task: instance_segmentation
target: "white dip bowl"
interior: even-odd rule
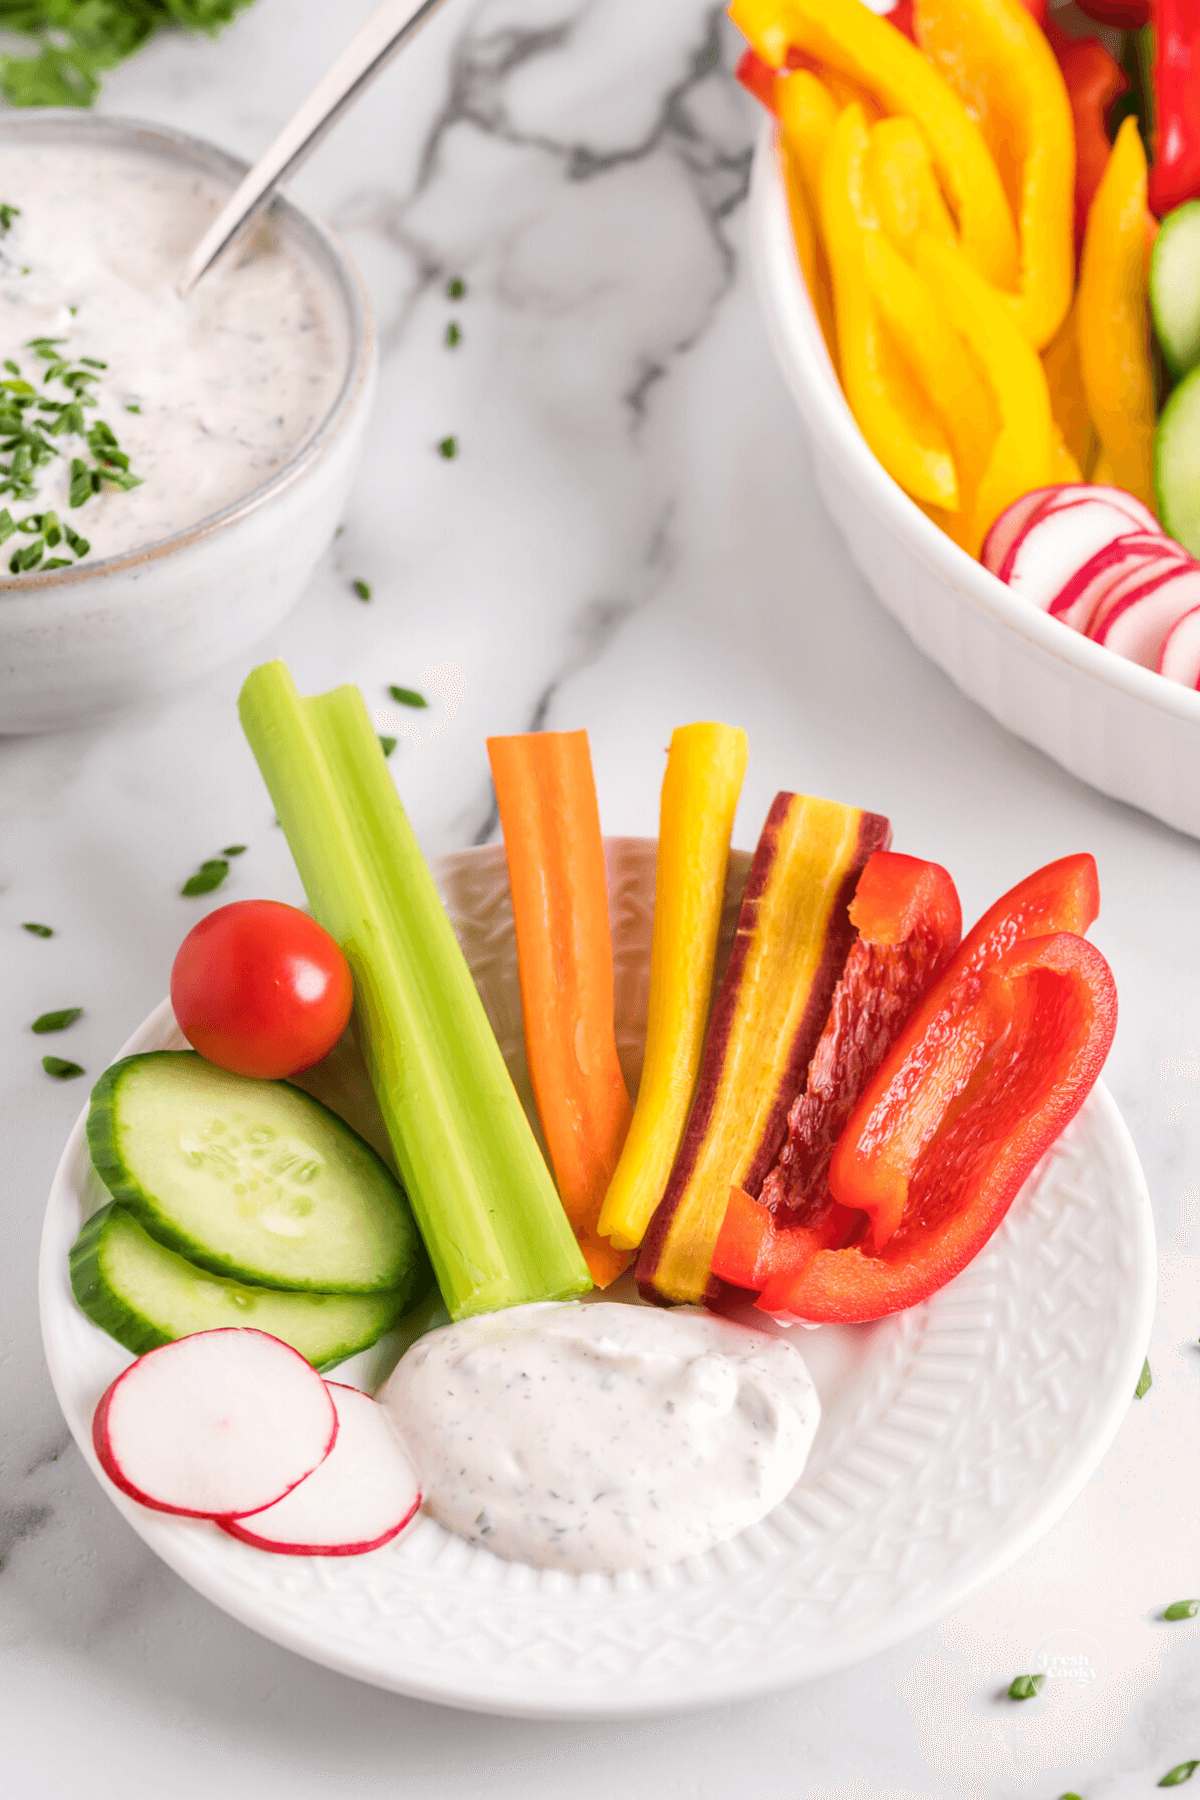
[[[813,461],[816,483],[860,570],[916,644],[998,722],[1104,793],[1135,805],[1179,829],[1200,838],[1200,693],[1185,689],[1089,641],[1019,598],[936,527],[878,463],[858,429],[831,365],[793,247],[786,195],[775,151],[775,127],[767,120],[758,142],[751,185],[750,234],[760,303],[772,345],[816,449]]]
[[[313,433],[261,484],[183,530],[127,553],[94,557],[51,572],[8,573],[11,538],[0,556],[0,734],[32,732],[72,725],[186,684],[239,656],[264,636],[296,602],[339,522],[360,450],[374,389],[376,353],[370,304],[358,273],[329,230],[297,201],[280,196],[270,214],[270,231],[311,270],[328,316],[322,319],[342,365],[331,405]],[[165,162],[231,192],[247,165],[215,147],[169,127],[57,110],[0,117],[0,146],[71,145],[82,157],[113,148]],[[87,508],[65,520],[87,534]],[[0,496],[16,517],[33,505]]]

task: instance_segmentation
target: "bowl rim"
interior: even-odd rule
[[[370,296],[355,262],[327,224],[310,207],[279,190],[264,215],[277,219],[283,232],[294,238],[329,280],[343,308],[347,335],[344,375],[331,406],[314,431],[269,479],[217,511],[166,537],[132,550],[49,572],[33,572],[16,579],[0,574],[0,605],[29,592],[71,586],[120,573],[154,561],[221,532],[262,507],[319,461],[339,436],[368,386],[376,355],[376,336]],[[249,162],[207,140],[168,124],[122,116],[81,112],[73,108],[44,108],[32,113],[0,114],[0,140],[33,138],[48,141],[97,140],[211,175],[232,189],[250,168]]]
[[[844,397],[827,350],[795,250],[778,151],[778,126],[770,118],[763,120],[755,146],[750,185],[750,243],[757,290],[770,339],[792,395],[813,438],[857,488],[870,507],[940,583],[950,587],[973,608],[1057,662],[1094,677],[1108,687],[1180,719],[1200,724],[1200,692],[1183,687],[1094,643],[1012,594],[1006,585],[940,530],[884,469],[866,443]]]

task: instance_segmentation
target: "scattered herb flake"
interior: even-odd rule
[[[395,685],[389,685],[387,690],[390,696],[398,703],[412,708],[421,709],[427,708],[429,703],[423,695],[418,691]]]
[[[464,280],[460,277],[453,277],[448,281],[446,291],[449,298],[455,300],[464,298],[466,294],[466,286]]]
[[[51,938],[54,934],[52,928],[38,922],[24,922],[22,928],[33,935],[44,938]]]
[[[43,1034],[60,1031],[74,1023],[82,1014],[82,1007],[71,1007],[41,1014],[33,1023],[31,1029],[34,1033]]]
[[[447,347],[454,348],[460,344],[462,336],[461,329],[457,322],[451,321],[446,328],[445,342]]]
[[[42,1067],[47,1074],[62,1080],[74,1078],[85,1074],[84,1068],[76,1063],[53,1055],[45,1055],[42,1059]]]
[[[384,757],[389,758],[392,754],[396,746],[397,741],[396,737],[379,734],[379,741]]]
[[[1013,1679],[1007,1691],[1009,1698],[1016,1701],[1022,1701],[1038,1696],[1046,1680],[1044,1672],[1034,1674],[1022,1674]]]
[[[240,844],[235,844],[224,847],[220,853],[222,857],[227,858],[239,856],[246,852],[247,846]]]
[[[124,410],[130,414],[140,415],[142,410],[140,404],[134,403],[126,403]]]
[[[1181,1784],[1191,1779],[1195,1771],[1200,1764],[1200,1759],[1194,1759],[1177,1765],[1165,1774],[1158,1783],[1158,1787],[1170,1787]]]
[[[229,864],[225,857],[206,860],[197,872],[187,879],[180,890],[181,896],[190,897],[209,893],[220,887],[228,874]]]
[[[357,577],[352,584],[353,590],[359,599],[365,602],[371,601],[373,594],[371,585],[365,580]]]
[[[439,441],[437,448],[443,458],[449,460],[455,458],[458,452],[458,444],[455,435],[450,435]]]
[[[1176,1621],[1194,1617],[1200,1609],[1200,1600],[1194,1599],[1189,1599],[1174,1602],[1166,1608],[1163,1615],[1164,1619],[1170,1621]]]
[[[6,235],[11,228],[14,218],[19,217],[21,212],[20,208],[10,203],[0,203],[0,236]]]
[[[1135,1390],[1134,1397],[1140,1399],[1150,1390],[1153,1384],[1153,1379],[1148,1359],[1145,1359]]]

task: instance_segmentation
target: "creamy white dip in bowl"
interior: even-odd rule
[[[246,169],[239,159],[175,129],[65,110],[0,116],[0,363],[0,682],[0,733],[68,727],[195,680],[254,646],[294,604],[337,527],[360,451],[374,388],[376,355],[370,304],[359,275],[331,232],[299,202],[280,196],[261,227],[181,303],[173,287],[188,251]],[[22,423],[53,452],[14,483],[14,430],[2,410],[22,400]],[[13,569],[13,558],[40,544],[43,552],[34,567]],[[53,515],[44,534],[29,522]]]
[[[1200,838],[1200,696],[1091,642],[1020,598],[938,529],[882,468],[859,431],[831,364],[795,252],[772,122],[766,121],[758,142],[751,183],[750,240],[761,311],[783,375],[812,440],[814,480],[853,558],[881,601],[922,651],[1001,724],[1101,791]]]

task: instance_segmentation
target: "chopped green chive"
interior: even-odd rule
[[[446,290],[448,298],[456,300],[465,297],[466,287],[464,280],[460,277],[454,277],[448,281]]]
[[[208,893],[220,887],[228,874],[229,864],[227,858],[222,857],[208,860],[202,863],[197,873],[187,879],[180,890],[181,896],[192,897]]]
[[[42,1059],[42,1067],[46,1073],[58,1079],[69,1079],[83,1075],[85,1071],[81,1066],[74,1062],[52,1055],[45,1055]]]
[[[372,587],[365,579],[357,578],[352,583],[353,590],[359,599],[368,603],[372,598]]]
[[[397,739],[392,736],[388,736],[380,734],[379,741],[384,757],[386,758],[390,757],[396,747]]]
[[[395,685],[390,685],[387,690],[390,696],[400,704],[413,708],[421,709],[427,708],[429,703],[420,692],[408,688]]]
[[[1181,1784],[1191,1779],[1195,1771],[1200,1764],[1200,1759],[1194,1759],[1175,1766],[1163,1776],[1157,1785],[1161,1787],[1169,1787]]]
[[[1021,1674],[1012,1681],[1007,1691],[1009,1698],[1018,1702],[1038,1696],[1046,1680],[1044,1672],[1035,1674]]]
[[[1134,1397],[1140,1399],[1149,1391],[1153,1384],[1153,1379],[1148,1359],[1145,1359],[1135,1390]]]
[[[128,413],[140,415],[142,409],[139,403],[126,403],[124,410]]]
[[[239,856],[246,852],[247,845],[235,844],[224,847],[220,853],[223,858],[227,858]]]
[[[449,460],[455,458],[458,452],[458,444],[455,436],[451,435],[439,441],[437,448],[443,458]]]
[[[1193,1599],[1189,1599],[1174,1602],[1166,1608],[1163,1615],[1164,1619],[1170,1621],[1177,1621],[1194,1617],[1200,1609],[1200,1601]]]
[[[6,235],[10,229],[14,218],[19,217],[21,212],[20,208],[9,203],[0,203],[0,236]]]
[[[51,938],[54,934],[52,928],[38,922],[24,922],[22,928],[33,935],[44,938]]]
[[[31,1029],[34,1033],[43,1034],[60,1031],[74,1023],[82,1014],[82,1007],[73,1007],[45,1013],[41,1015],[33,1022]]]
[[[447,347],[454,348],[458,346],[461,341],[462,334],[459,325],[452,320],[447,326],[445,340]]]

